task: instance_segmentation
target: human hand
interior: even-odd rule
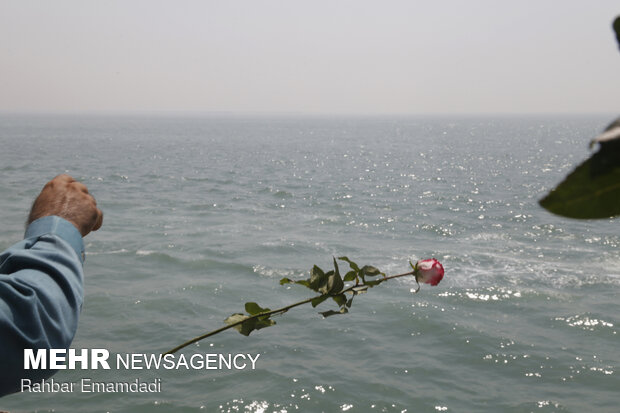
[[[65,219],[73,224],[80,232],[82,237],[86,236],[89,232],[98,230],[102,226],[103,215],[102,211],[98,209],[94,197],[88,193],[87,187],[83,184],[74,180],[71,176],[64,174],[57,176],[46,184],[39,195],[34,202],[28,218],[28,224],[39,218],[47,216],[55,215]]]

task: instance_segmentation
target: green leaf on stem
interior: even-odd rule
[[[303,285],[304,286],[310,288],[310,284],[308,280],[299,280],[295,281],[285,277],[280,280],[280,285],[283,285],[291,283]]]
[[[357,276],[357,272],[353,270],[351,270],[345,274],[344,281],[346,282],[355,280]]]
[[[262,316],[257,319],[257,324],[256,322],[255,329],[257,330],[275,325],[276,323],[275,321],[269,318],[269,316]]]
[[[317,306],[327,299],[328,297],[329,299],[329,295],[324,294],[313,299],[311,302],[313,308]]]
[[[344,285],[343,281],[336,266],[336,271],[331,271],[326,274],[327,277],[325,285],[321,286],[318,291],[324,294],[328,294],[332,295],[337,294],[343,289]]]
[[[265,316],[254,318],[250,318],[250,317],[240,313],[235,313],[230,316],[224,320],[226,324],[230,325],[241,322],[241,323],[233,327],[243,335],[248,337],[252,331],[257,330],[271,326],[277,324],[267,316]]]
[[[344,287],[344,283],[340,275],[339,274],[335,274],[329,278],[328,281],[327,285],[328,289],[328,293],[332,295],[340,293]]]
[[[372,287],[377,285],[383,282],[386,279],[377,279],[379,280],[367,281],[366,280],[365,285],[369,287]]]
[[[230,325],[241,321],[249,318],[250,317],[241,313],[235,313],[230,316],[224,320],[226,324]]]
[[[265,312],[269,312],[271,310],[268,308],[261,308],[257,303],[253,302],[247,302],[245,305],[245,309],[248,314],[253,315]]]
[[[341,309],[337,311],[331,310],[324,312],[320,312],[321,315],[325,318],[326,318],[333,315],[344,314],[348,313],[348,309],[346,307],[342,307]]]
[[[361,270],[362,273],[367,276],[377,276],[382,274],[380,270],[373,266],[365,265]]]
[[[334,256],[333,258],[334,270],[335,274],[337,274],[340,278],[340,273],[338,265],[336,260]]]
[[[234,328],[242,334],[242,335],[247,336],[253,331],[256,323],[256,319],[251,319],[235,326]],[[237,323],[244,320],[246,320],[250,317],[240,313],[235,313],[230,316],[223,321],[229,325]]]
[[[346,294],[337,294],[339,295],[332,296],[333,300],[336,302],[339,307],[341,307],[347,303],[347,299],[345,295]]]
[[[310,286],[310,282],[307,280],[298,280],[300,281],[295,281],[296,284],[302,285],[308,288],[312,288]]]
[[[368,285],[361,285],[359,286],[353,287],[351,291],[352,291],[353,295],[356,295],[366,293],[369,287]]]
[[[350,260],[349,259],[348,257],[344,256],[340,257],[337,258],[348,263],[351,269],[359,273],[360,269],[356,263]]]
[[[311,271],[311,276],[310,276],[308,288],[318,292],[320,288],[326,284],[328,275],[325,274],[322,269],[315,265]]]

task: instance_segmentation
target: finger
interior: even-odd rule
[[[61,174],[52,179],[52,181],[66,182],[68,183],[75,182],[75,179],[69,175],[67,174]]]
[[[97,218],[95,224],[92,229],[92,231],[96,231],[102,226],[103,218],[103,212],[99,209],[97,209]]]
[[[46,183],[43,189],[53,190],[57,188],[64,188],[64,186],[76,181],[72,178],[72,177],[66,174],[62,174],[55,177],[51,180]]]
[[[89,193],[87,188],[84,184],[80,182],[75,181],[70,184],[74,187],[74,188],[82,192],[87,194]]]

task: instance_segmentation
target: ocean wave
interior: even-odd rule
[[[579,314],[568,316],[559,316],[554,318],[555,321],[563,321],[566,325],[588,331],[594,331],[602,329],[611,329],[613,332],[613,334],[617,334],[616,329],[614,329],[614,324],[608,321],[598,318],[591,314],[586,313],[584,314]]]
[[[460,299],[467,299],[473,301],[483,302],[494,301],[498,301],[515,300],[523,298],[526,292],[518,289],[514,289],[503,287],[487,287],[489,288],[457,290],[452,289],[438,294],[439,297],[457,297]]]
[[[122,248],[117,250],[103,251],[86,251],[85,254],[87,256],[108,255],[119,254],[123,254],[129,252],[127,249]]]
[[[500,241],[508,240],[511,238],[509,234],[501,232],[494,232],[496,233],[487,232],[485,233],[480,233],[474,234],[463,239],[465,241],[469,240],[474,241],[493,241],[502,240]]]
[[[301,272],[297,270],[289,269],[269,268],[263,265],[253,265],[253,271],[258,274],[270,278],[275,278],[279,279],[283,277],[302,278],[307,277],[307,272]]]

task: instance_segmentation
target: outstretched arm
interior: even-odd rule
[[[22,377],[37,381],[50,376],[55,372],[47,370],[23,370],[23,349],[68,348],[76,332],[79,312],[83,301],[83,272],[84,246],[82,237],[101,226],[103,216],[94,199],[83,184],[77,182],[67,175],[60,175],[48,183],[34,202],[29,218],[24,240],[12,246],[0,255],[0,365],[2,369],[0,376],[0,396],[19,391]]]

